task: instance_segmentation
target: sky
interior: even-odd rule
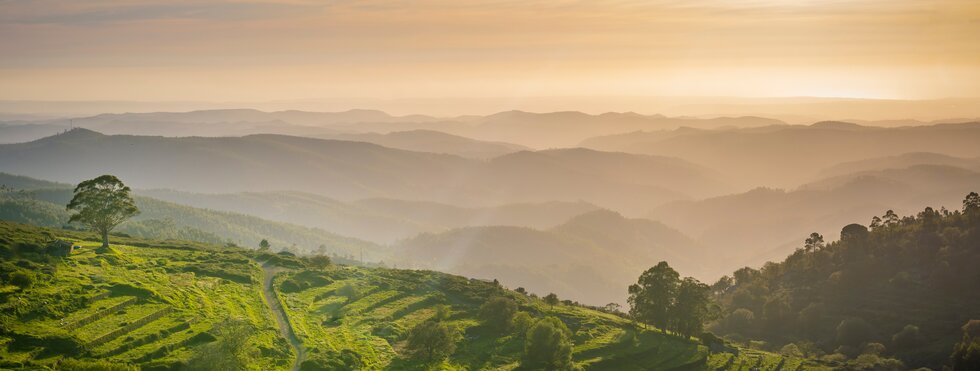
[[[328,98],[427,99],[454,98],[595,97],[599,100],[625,96],[834,97],[897,99],[928,99],[978,96],[980,85],[980,0],[710,0],[476,1],[442,0],[382,1],[96,0],[0,0],[0,100],[274,101]]]

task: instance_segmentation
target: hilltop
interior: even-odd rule
[[[466,338],[441,366],[445,369],[481,368],[512,369],[520,364],[523,337],[509,332],[499,333],[483,325],[477,312],[490,297],[510,298],[533,319],[547,315],[559,318],[571,329],[574,362],[587,369],[694,369],[762,365],[766,369],[803,369],[802,360],[749,350],[731,353],[711,353],[695,339],[686,339],[639,327],[615,315],[568,304],[550,306],[535,297],[508,290],[497,284],[434,272],[340,266],[313,259],[192,243],[115,237],[111,248],[100,248],[95,234],[0,222],[0,251],[3,282],[0,297],[0,368],[42,368],[60,364],[110,365],[122,369],[129,365],[158,370],[238,363],[261,370],[310,369],[388,368],[415,369],[425,362],[410,356],[404,344],[409,329],[441,312],[442,320]],[[58,239],[80,246],[63,258]],[[243,349],[233,357],[223,352],[230,347]],[[281,305],[286,318],[280,323],[275,319]]]

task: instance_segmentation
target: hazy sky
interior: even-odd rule
[[[212,1],[204,0],[168,1],[0,0],[0,99],[67,100],[165,100],[252,101],[339,97],[403,98],[416,97],[649,96],[835,96],[915,99],[980,95],[980,0],[855,0],[847,1],[819,0],[479,1],[441,0],[385,1]]]

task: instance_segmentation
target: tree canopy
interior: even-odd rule
[[[429,320],[421,323],[412,329],[409,334],[407,340],[407,349],[416,356],[430,362],[447,358],[455,351],[458,336],[455,329],[443,322]]]
[[[137,215],[139,211],[130,193],[130,188],[126,186],[117,178],[111,175],[104,175],[94,179],[83,181],[75,188],[73,197],[67,206],[67,210],[75,212],[70,216],[69,223],[78,222],[99,233],[102,237],[102,247],[109,247],[109,232],[118,225],[133,216]]]
[[[565,324],[557,317],[549,316],[538,321],[527,331],[525,343],[525,353],[522,362],[522,366],[527,369],[568,370],[573,369],[571,333]]]

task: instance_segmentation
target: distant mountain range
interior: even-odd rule
[[[320,138],[363,142],[372,143],[391,148],[414,151],[451,154],[468,158],[487,159],[519,151],[532,150],[528,147],[502,142],[492,142],[476,140],[437,131],[421,130],[390,132],[386,134],[372,133],[355,133],[316,135]]]
[[[266,219],[319,228],[342,235],[354,237],[382,244],[389,244],[427,232],[440,232],[459,227],[492,225],[548,228],[564,222],[574,216],[599,209],[594,205],[583,202],[557,202],[514,204],[490,207],[470,208],[425,201],[410,201],[382,198],[365,199],[352,202],[344,202],[313,194],[296,192],[248,192],[228,194],[214,194],[192,193],[167,190],[136,190],[138,194],[172,202],[218,210],[255,215]]]
[[[102,114],[88,117],[29,121],[15,120],[0,123],[0,143],[14,143],[25,142],[56,134],[74,127],[85,128],[107,134],[182,136],[239,136],[255,134],[275,134],[353,139],[342,135],[373,133],[356,139],[386,145],[408,140],[413,142],[426,141],[444,146],[460,142],[456,137],[449,143],[439,143],[447,134],[494,142],[507,142],[530,148],[547,148],[570,147],[590,137],[642,130],[657,130],[687,127],[714,129],[725,127],[751,127],[785,124],[781,121],[753,116],[712,118],[674,117],[628,113],[609,113],[594,115],[577,112],[534,113],[521,111],[510,111],[484,116],[464,116],[441,118],[421,115],[393,116],[374,110],[352,110],[341,112],[318,112],[288,111],[266,112],[249,109],[225,109],[183,112],[169,112]],[[425,133],[403,134],[392,137],[378,137],[377,134],[420,131]],[[426,151],[454,153],[438,147]],[[431,139],[434,130],[445,134]],[[416,147],[407,148],[393,144],[392,148],[420,149]]]
[[[975,158],[980,155],[980,122],[892,128],[871,127],[841,122],[822,122],[807,126],[793,126],[785,125],[724,130],[683,129],[668,131],[637,132],[589,139],[580,144],[584,147],[600,150],[678,157],[717,170],[738,181],[738,185],[745,187],[763,186],[786,188],[793,188],[811,180],[823,169],[845,162],[897,155],[910,152],[932,152],[954,157]]]
[[[316,194],[346,201],[367,198],[390,198],[448,203],[469,207],[547,201],[589,202],[605,208],[637,213],[669,201],[723,194],[730,189],[714,172],[679,159],[575,149],[512,153],[486,161],[448,155],[399,150],[367,143],[274,135],[208,138],[174,138],[143,136],[110,136],[84,129],[76,129],[66,133],[27,143],[0,145],[0,171],[71,183],[106,173],[115,174],[135,188],[161,188],[208,193],[256,192],[290,190]]]

